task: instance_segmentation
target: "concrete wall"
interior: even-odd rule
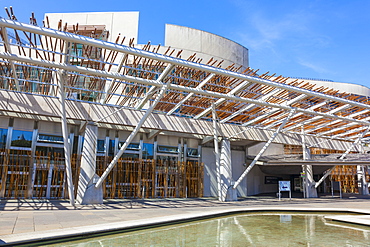
[[[215,157],[214,150],[213,148],[207,148],[203,147],[202,150],[202,161],[204,164],[204,196],[207,197],[217,197],[217,192],[216,165],[216,161]]]
[[[0,120],[0,128],[7,129],[9,125],[9,118],[7,117],[1,117]]]
[[[244,171],[245,169],[244,165],[245,163],[245,152],[243,151],[232,150],[232,172],[233,180],[236,181]],[[245,177],[237,188],[237,196],[239,197],[243,197],[247,196],[247,180]]]
[[[260,169],[258,165],[255,165],[252,169],[247,176],[247,195],[254,195],[262,193],[278,192],[278,184],[265,184],[265,176],[269,176],[270,174],[263,173]],[[267,149],[263,155],[275,155],[284,153],[284,148],[283,144],[278,144],[272,143]],[[266,143],[259,143],[255,145],[247,148],[247,155],[257,155],[262,148]],[[270,176],[277,176],[274,174]]]
[[[263,155],[273,155],[284,154],[284,146],[281,144],[276,144],[272,143],[266,150]],[[265,144],[266,143],[259,143],[257,144],[247,148],[247,154],[250,155],[257,155]]]
[[[28,119],[24,119],[21,121],[15,121],[13,124],[14,129],[19,130],[28,131],[32,131],[34,128],[34,121]]]
[[[202,161],[205,167],[204,174],[204,196],[206,197],[210,196],[215,197],[217,196],[216,161],[214,152],[214,148],[202,147]],[[232,174],[233,180],[237,180],[244,170],[243,165],[245,161],[245,151],[238,151],[232,150],[232,155],[231,159],[232,165]],[[242,197],[246,196],[247,189],[246,184],[247,186],[246,179],[244,179],[237,190],[237,195]]]
[[[248,54],[248,49],[235,42],[220,36],[207,32],[187,27],[174,25],[166,24],[165,41],[165,46],[170,46],[177,49],[183,49],[183,58],[186,58],[194,53],[197,53],[197,57],[203,58],[203,63],[205,63],[212,57],[218,60],[225,60],[223,67],[233,63],[241,65],[245,68],[249,67]]]
[[[119,33],[121,33],[121,37],[123,36],[127,37],[124,44],[128,44],[129,38],[134,38],[134,43],[137,44],[138,30],[139,12],[87,12],[85,13],[46,13],[45,16],[48,16],[49,22],[51,27],[56,29],[58,24],[59,20],[63,20],[63,26],[66,21],[68,25],[76,25],[77,23],[80,25],[105,25],[110,34],[108,40],[112,42],[115,41]]]
[[[357,95],[370,96],[370,90],[368,87],[361,85],[351,83],[335,82],[320,81],[314,80],[315,81],[310,81],[317,85],[318,86],[323,86],[335,89],[335,90],[339,90],[341,92],[357,94]]]
[[[341,82],[327,81],[318,80],[312,79],[301,79],[312,84],[316,84],[315,88],[321,87],[322,86],[332,88],[342,93],[351,93],[364,96],[370,96],[370,89],[367,87],[362,85],[350,83]],[[292,78],[287,80],[290,82],[295,80],[297,79]],[[298,81],[300,81],[299,78]]]
[[[58,135],[62,136],[62,127],[60,123],[56,123],[44,121],[39,121],[38,125],[39,133],[43,134],[47,134]],[[18,118],[16,122],[21,121]],[[22,121],[24,121],[23,119]]]

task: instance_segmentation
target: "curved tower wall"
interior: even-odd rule
[[[315,88],[322,87],[320,86],[331,88],[339,91],[339,93],[349,93],[357,95],[366,96],[370,96],[370,88],[367,87],[362,85],[352,83],[338,82],[332,81],[326,80],[328,81],[316,79],[311,79],[301,78],[303,79],[298,79],[299,80],[297,81],[303,81],[311,83],[311,84],[315,84]],[[291,82],[297,80],[296,78],[291,78],[287,80],[287,82]]]
[[[203,63],[206,63],[212,57],[218,60],[224,60],[222,68],[234,63],[238,65],[241,65],[245,68],[249,67],[248,49],[235,42],[220,36],[207,32],[187,27],[168,24],[166,24],[165,39],[165,46],[183,50],[182,57],[186,58],[195,53],[197,53],[197,57],[203,58]]]
[[[366,96],[370,96],[370,90],[369,88],[365,86],[352,83],[337,82],[323,81],[319,81],[313,80],[309,82],[311,82],[317,85],[315,86],[323,86],[335,89],[341,91],[339,92],[352,93],[358,95]]]
[[[134,12],[92,12],[70,13],[46,13],[44,17],[48,16],[50,27],[57,29],[59,20],[63,20],[63,25],[67,22],[68,25],[76,25],[77,23],[80,25],[104,25],[106,30],[109,31],[109,37],[107,41],[114,42],[118,35],[119,34],[126,37],[124,44],[127,45],[129,41],[129,39],[134,38],[134,43],[137,43],[138,32],[139,12],[132,11]]]

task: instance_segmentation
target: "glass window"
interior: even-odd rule
[[[154,144],[144,143],[143,146],[143,150],[142,155],[143,153],[143,159],[153,159],[154,151]]]
[[[125,159],[125,158],[128,159],[138,159],[139,158],[139,154],[136,154],[124,153],[121,157]]]
[[[64,160],[64,149],[62,148],[49,147],[37,146],[36,149],[36,153],[39,153],[39,155],[44,156],[48,156],[52,160],[58,159],[59,160]]]
[[[72,153],[77,153],[78,145],[78,139],[79,137],[78,136],[74,136],[73,146],[72,151]]]
[[[13,130],[12,138],[11,142],[11,146],[16,147],[31,147],[32,141],[32,131]]]
[[[97,140],[97,152],[100,153],[104,153],[105,151],[105,140]]]
[[[198,149],[194,148],[188,148],[187,151],[187,156],[190,157],[199,157]]]
[[[5,148],[7,135],[7,129],[1,129],[0,127],[0,149],[1,149]]]
[[[38,141],[44,142],[59,143],[63,143],[63,138],[62,136],[58,136],[43,134],[39,134],[38,137]]]
[[[158,152],[165,153],[177,153],[179,152],[178,147],[168,146],[159,145],[158,148]]]
[[[137,151],[140,150],[140,146],[139,143],[130,143],[126,149],[127,150],[133,150]],[[120,142],[118,148],[120,149],[124,143],[125,142]]]
[[[115,146],[115,140],[110,140],[109,142],[109,146],[108,155],[110,156],[114,156]]]

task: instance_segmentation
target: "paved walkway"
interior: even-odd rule
[[[65,200],[0,200],[0,245],[13,245],[19,243],[26,243],[30,241],[37,241],[59,237],[70,236],[106,231],[152,225],[160,223],[178,221],[236,212],[260,211],[267,210],[279,211],[283,210],[288,211],[323,211],[354,212],[362,214],[347,216],[332,216],[333,220],[356,223],[370,226],[370,197],[350,196],[342,199],[327,197],[312,199],[295,198],[291,200],[284,198],[280,201],[273,197],[267,196],[263,197],[251,197],[235,202],[219,202],[213,199],[161,199],[129,200],[107,200],[101,205],[78,206],[74,208]]]

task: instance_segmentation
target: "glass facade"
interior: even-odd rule
[[[100,153],[105,153],[105,140],[97,140],[97,152]]]
[[[109,145],[108,156],[114,156],[115,152],[115,140],[109,140]]]
[[[188,148],[187,151],[187,156],[189,157],[193,157],[198,158],[199,156],[199,154],[198,149],[192,148]]]
[[[143,146],[143,159],[153,159],[154,155],[154,144],[144,143]]]
[[[5,149],[8,141],[10,148],[6,163],[9,169],[4,180],[0,182],[0,186],[5,185],[4,198],[64,198],[66,187],[66,170],[63,144],[64,140],[60,133],[55,134],[38,132],[38,128],[34,132],[10,128],[0,128],[0,148]],[[184,150],[177,146],[158,145],[154,143],[145,143],[137,141],[129,144],[116,167],[112,173],[115,178],[122,182],[114,182],[105,188],[108,192],[103,196],[111,198],[166,197],[186,196],[186,188],[175,187],[176,183],[186,184],[178,181],[185,181],[187,175],[182,173],[184,169],[178,169],[182,165],[179,154]],[[105,168],[108,162],[125,142],[116,138],[110,140],[106,137],[101,136],[97,141],[96,153],[97,159],[97,170]],[[71,163],[74,179],[78,179],[81,158],[79,150],[83,150],[84,135],[72,135],[73,141]],[[189,149],[187,155],[197,155],[197,149]],[[0,161],[5,158],[3,150],[0,156]],[[115,194],[109,194],[115,189]],[[17,122],[18,127],[23,125]],[[32,184],[29,183],[32,175]],[[17,181],[16,185],[11,181]],[[34,124],[36,129],[39,125]],[[14,121],[8,124],[13,125]]]
[[[32,143],[32,136],[33,132],[31,131],[13,130],[11,144],[12,147],[23,147],[30,148]]]
[[[127,150],[131,150],[138,151],[140,150],[140,146],[139,143],[130,143],[127,148]],[[121,148],[124,143],[125,142],[120,142],[118,148],[119,149]]]
[[[50,135],[44,134],[39,134],[38,137],[38,141],[42,142],[57,143],[63,143],[63,137],[61,136]]]
[[[179,150],[177,146],[176,147],[172,146],[168,146],[160,145],[158,147],[158,152],[165,153],[179,153]]]
[[[8,130],[6,129],[1,129],[0,127],[0,149],[2,149],[6,147],[6,141]]]

